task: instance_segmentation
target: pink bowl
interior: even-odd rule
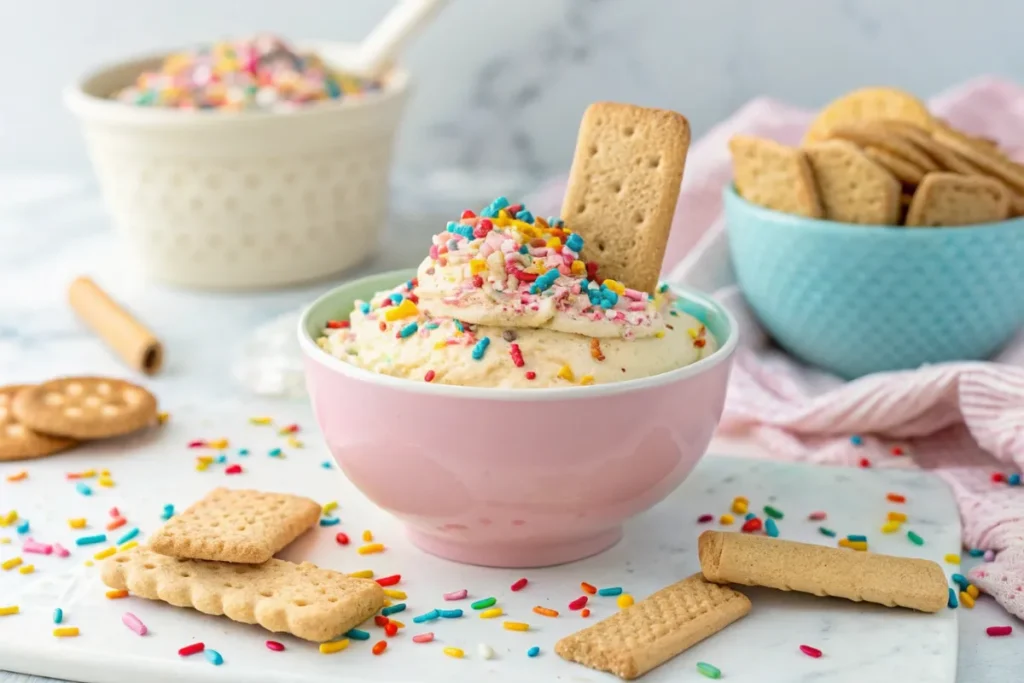
[[[623,521],[653,506],[681,484],[704,453],[722,412],[732,357],[737,344],[736,322],[726,310],[702,295],[680,289],[681,308],[703,320],[722,348],[693,365],[652,377],[609,385],[531,390],[456,387],[387,377],[354,367],[322,351],[315,342],[328,320],[347,317],[355,301],[415,276],[412,271],[380,274],[344,284],[321,297],[302,314],[298,334],[305,357],[307,384],[316,417],[339,468],[369,499],[403,521],[414,544],[426,552],[459,562],[498,567],[535,567],[569,562],[603,551],[621,539]]]

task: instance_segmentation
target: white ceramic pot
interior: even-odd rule
[[[409,89],[409,75],[397,68],[381,91],[281,112],[184,111],[128,105],[109,99],[144,71],[158,68],[163,55],[127,61],[95,71],[65,91],[65,103],[79,117],[106,203],[118,228],[151,277],[173,284],[199,288],[230,289],[264,288],[318,279],[353,266],[373,253],[386,218],[392,145]],[[339,44],[304,44],[302,48],[324,55],[349,48]]]

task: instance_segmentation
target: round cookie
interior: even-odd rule
[[[0,461],[7,461],[42,457],[54,454],[77,445],[77,440],[41,434],[31,430],[16,419],[11,409],[11,403],[18,392],[29,387],[25,385],[0,386]]]
[[[10,407],[20,422],[34,430],[48,434],[81,439],[98,439],[126,434],[147,426],[156,420],[157,404],[153,395],[143,388],[123,380],[99,377],[67,377],[53,380],[19,390]]]
[[[838,126],[866,122],[881,119],[892,119],[914,123],[929,131],[935,127],[935,121],[923,103],[911,94],[892,88],[877,87],[856,90],[832,102],[823,109],[811,124],[803,140],[804,144],[821,141],[827,138],[830,130]]]

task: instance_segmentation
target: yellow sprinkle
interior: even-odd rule
[[[202,462],[197,462],[195,469],[197,471],[204,471],[208,469],[208,463]]]
[[[508,217],[506,212],[505,216],[500,216],[491,219],[493,224],[497,227],[503,228],[508,226],[514,222],[518,224],[518,221],[511,221]]]
[[[401,628],[405,628],[405,623],[401,622],[389,617],[389,622],[393,624],[398,628],[401,629]]]
[[[10,544],[12,540],[8,537],[0,537],[0,544]]]
[[[655,338],[664,338],[665,336],[665,332],[660,330],[654,334]]]
[[[961,591],[959,596],[960,598],[960,604],[961,606],[969,609],[974,607],[975,603],[974,597],[972,597],[968,592]]]
[[[418,307],[410,299],[405,299],[397,306],[391,306],[385,309],[384,316],[386,321],[391,322],[417,316],[419,312]],[[484,265],[486,270],[486,262],[481,261]]]
[[[90,469],[80,473],[80,478],[90,478],[95,477],[97,473],[95,469]]]
[[[838,540],[837,545],[840,547],[850,547],[850,543],[851,543],[847,538],[842,538]]]
[[[580,378],[580,385],[583,386],[594,385],[595,380],[593,375],[586,375]]]
[[[359,547],[357,552],[362,555],[377,553],[381,552],[385,550],[385,545],[378,543],[371,543],[366,545]]]
[[[969,584],[966,590],[967,594],[976,599],[980,593],[979,589],[973,584]]]
[[[435,343],[433,348],[436,350],[439,350],[443,349],[447,347],[447,342],[445,341],[439,341]]]
[[[511,217],[509,213],[506,209],[500,209],[498,213],[498,218],[501,219],[510,219]]]
[[[723,514],[720,518],[720,524],[725,525],[730,525],[734,523],[734,517],[729,514]]]
[[[464,652],[462,649],[454,647],[446,647],[442,650],[447,656],[455,658],[464,658]]]
[[[529,631],[529,624],[523,622],[519,622],[505,621],[502,626],[507,630],[518,631]]]
[[[9,482],[15,482],[23,480],[28,477],[28,470],[23,470],[15,474],[9,475],[5,478]]]
[[[546,265],[542,261],[536,260],[531,264],[530,268],[539,275],[544,274],[547,270]]]
[[[332,501],[325,503],[322,507],[322,514],[326,515],[330,513],[338,507],[337,501]]]
[[[293,436],[289,436],[287,440],[288,446],[295,448],[303,448],[304,446],[303,442]]]
[[[94,563],[93,562],[92,560],[87,560],[82,564],[87,567],[92,567]]]
[[[9,606],[5,607],[0,607],[0,616],[4,616],[15,615],[19,613],[20,609],[18,606]]]
[[[503,614],[502,608],[498,607],[493,607],[480,612],[480,618],[485,619],[495,618]]]
[[[862,541],[850,541],[844,538],[838,541],[839,547],[844,547],[860,551],[867,551],[867,543]]]
[[[907,520],[907,516],[905,513],[894,511],[890,511],[887,515],[887,521],[906,522]]]
[[[30,574],[34,572],[35,568],[33,564],[28,564],[30,565],[25,565],[19,568],[19,573],[24,574]]]
[[[340,640],[322,643],[319,646],[320,653],[325,654],[331,654],[339,652],[345,649],[349,646],[349,639],[345,638]]]
[[[102,560],[107,558],[114,554],[117,550],[117,547],[112,546],[94,554],[93,558],[96,560]]]
[[[100,472],[100,476],[110,476],[110,471],[107,469],[101,469]]]
[[[391,589],[384,589],[384,593],[387,597],[400,600],[404,600],[407,599],[407,595],[404,591]]]
[[[211,456],[197,456],[196,460],[200,463],[208,465],[214,462],[214,458]]]
[[[733,513],[744,515],[748,512],[748,504],[745,500],[737,499],[733,501],[731,509]]]
[[[561,240],[557,237],[553,237],[546,241],[546,247],[553,249],[559,249],[562,245]]]
[[[487,264],[486,260],[477,258],[478,259],[470,259],[470,271],[471,275],[476,275],[487,270]]]
[[[572,369],[567,365],[563,365],[557,373],[557,377],[564,379],[568,381],[573,382],[575,378]]]
[[[85,518],[73,518],[68,520],[68,523],[71,528],[78,529],[85,528],[87,521]]]
[[[74,637],[79,635],[79,627],[61,627],[53,630],[53,635],[56,637]]]
[[[687,331],[691,339],[697,339],[700,333],[698,329],[696,328],[689,328]]]
[[[108,476],[101,476],[97,482],[99,486],[106,487],[111,487],[115,486],[115,482]]]
[[[364,530],[362,534],[362,540],[365,542],[373,542],[373,536],[372,531],[368,530]]]
[[[15,557],[7,560],[0,564],[0,568],[6,571],[14,568],[20,565],[23,561],[21,557]]]
[[[609,279],[605,279],[602,284],[610,290],[621,296],[625,295],[625,286],[621,283],[615,280]]]
[[[129,593],[127,590],[110,590],[105,593],[106,598],[111,599],[121,599],[127,597]]]
[[[250,417],[249,420],[251,424],[258,425],[268,425],[272,424],[272,418],[263,416],[264,417]]]
[[[744,496],[737,496],[734,498],[734,502],[736,501],[740,501],[744,504],[749,506],[749,500]]]
[[[383,601],[383,606],[386,607],[391,606],[393,603],[390,599],[386,598]]]
[[[223,449],[228,448],[230,442],[226,439],[220,439],[216,440],[207,442],[207,447],[214,449]]]
[[[158,424],[162,425],[167,423],[170,417],[169,412],[165,411],[160,411],[157,415]]]
[[[125,552],[129,550],[138,546],[138,541],[133,540],[126,543],[122,545],[118,548],[118,551]]]
[[[585,274],[586,270],[584,261],[578,260],[574,260],[571,266],[571,274],[579,276]]]
[[[0,522],[4,526],[8,526],[14,523],[18,518],[18,514],[16,510],[12,510],[5,516],[4,516]]]
[[[960,564],[960,555],[952,553],[949,553],[944,556],[944,562],[952,564]]]
[[[897,521],[888,521],[882,525],[881,530],[884,533],[893,533],[899,530],[901,526],[901,523]]]
[[[623,593],[617,598],[617,602],[618,606],[622,609],[626,609],[634,604],[634,598],[629,594]]]
[[[354,572],[350,573],[349,576],[355,578],[373,578],[374,574],[373,570],[361,570]]]

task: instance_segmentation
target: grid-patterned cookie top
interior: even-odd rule
[[[81,439],[103,438],[130,433],[151,424],[156,417],[157,401],[146,389],[123,380],[99,377],[68,377],[51,380],[19,391],[13,401],[11,407],[18,420],[32,429],[49,434]]]
[[[218,488],[180,514],[174,517],[152,537],[150,545],[156,552],[173,557],[244,563],[260,563],[268,561],[278,552],[315,524],[319,518],[320,506],[308,498],[286,494]]]
[[[77,442],[73,439],[42,434],[29,429],[16,418],[11,407],[14,397],[20,391],[29,388],[29,385],[13,385],[0,388],[0,461],[37,457],[49,455],[74,446]]]
[[[117,555],[104,562],[101,569],[102,580],[111,588],[128,590],[139,597],[164,601],[177,606],[191,607],[207,614],[222,615],[243,623],[256,623],[272,631],[287,632],[304,639],[320,642],[337,637],[369,618],[383,605],[384,593],[375,581],[354,578],[307,563],[297,564],[275,559],[256,565],[201,561],[168,557],[141,546]]]

